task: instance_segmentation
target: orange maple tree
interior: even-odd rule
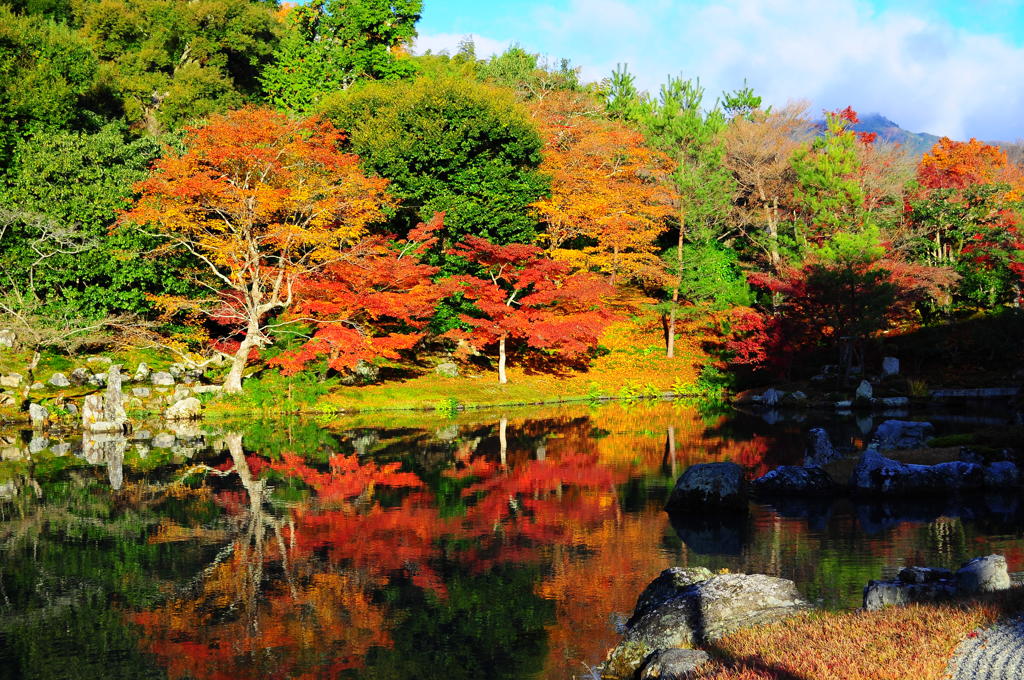
[[[478,265],[482,272],[482,276],[458,276],[447,280],[446,287],[451,292],[460,294],[475,304],[477,314],[461,314],[460,319],[469,331],[451,331],[447,336],[467,340],[470,344],[483,348],[497,346],[499,383],[506,383],[507,346],[510,341],[518,344],[520,350],[534,349],[550,351],[569,358],[579,357],[595,347],[601,332],[614,318],[607,305],[607,300],[615,292],[611,285],[589,273],[571,274],[569,265],[545,257],[540,247],[526,244],[495,245],[484,239],[470,236],[452,252]]]
[[[248,108],[211,117],[205,125],[188,129],[183,153],[170,153],[155,163],[151,176],[135,186],[141,197],[120,219],[153,228],[165,238],[168,246],[189,252],[201,265],[192,274],[197,282],[211,291],[224,317],[224,300],[230,300],[234,323],[244,331],[224,387],[226,392],[241,392],[243,370],[251,350],[266,343],[266,319],[270,314],[286,310],[296,301],[296,283],[339,260],[347,247],[363,238],[367,225],[382,218],[381,207],[391,201],[385,193],[386,180],[366,177],[359,168],[357,156],[340,152],[344,135],[329,122],[316,119],[294,120],[268,109]]]
[[[962,189],[975,184],[1007,183],[1019,190],[1024,189],[1024,177],[1019,168],[1009,163],[1006,153],[997,147],[984,143],[972,138],[967,142],[958,142],[943,136],[923,157],[918,167],[918,179],[923,186],[930,189]]]
[[[568,261],[578,268],[595,268],[608,274],[613,284],[617,278],[652,278],[658,265],[657,238],[665,229],[664,219],[671,214],[677,197],[670,179],[672,163],[668,156],[645,146],[644,136],[620,122],[604,118],[592,97],[586,93],[556,92],[533,103],[532,113],[540,128],[545,144],[542,170],[552,177],[551,196],[534,203],[534,208],[546,227],[542,240],[556,258]]]

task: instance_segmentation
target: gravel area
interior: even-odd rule
[[[977,632],[976,637],[970,637],[960,644],[949,666],[950,680],[1024,680],[1024,617],[1007,621]]]

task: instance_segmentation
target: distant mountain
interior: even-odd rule
[[[859,114],[860,122],[851,128],[859,132],[876,132],[880,140],[897,143],[903,146],[909,154],[917,158],[929,151],[940,138],[938,136],[927,133],[914,133],[902,128],[897,124],[879,113]],[[819,121],[817,125],[822,131],[826,128],[824,121]]]
[[[860,116],[860,122],[852,128],[859,132],[872,132],[877,133],[880,139],[901,144],[913,155],[918,156],[929,151],[940,138],[938,136],[927,133],[916,133],[906,130],[879,113],[868,113]]]

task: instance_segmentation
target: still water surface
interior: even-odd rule
[[[978,554],[1004,553],[1013,571],[1024,568],[1024,540],[1016,498],[977,498],[966,504],[864,505],[841,499],[812,504],[749,505],[748,512],[726,517],[695,513],[670,517],[661,509],[676,477],[692,463],[731,460],[744,465],[751,477],[802,459],[805,432],[814,422],[736,413],[712,415],[669,403],[462,414],[456,418],[420,414],[317,422],[286,420],[150,430],[145,440],[45,440],[25,432],[0,432],[0,678],[352,679],[575,678],[600,662],[644,585],[666,567],[686,564],[793,578],[805,595],[829,608],[856,607],[865,582],[909,563],[951,567]],[[837,444],[856,446],[873,425],[853,420],[827,422]],[[975,418],[944,414],[933,418],[942,433],[968,431],[979,424]]]

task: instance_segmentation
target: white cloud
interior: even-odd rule
[[[793,99],[810,99],[816,107],[832,109],[850,105],[862,112],[879,111],[906,128],[959,138],[1014,139],[1024,135],[1024,49],[998,36],[969,33],[921,11],[878,11],[862,0],[839,3],[808,3],[804,0],[688,0],[569,0],[564,10],[546,7],[532,11],[527,34],[515,36],[528,50],[572,58],[587,79],[596,80],[607,76],[618,63],[627,62],[641,85],[653,92],[669,73],[699,78],[712,97],[725,89],[741,87],[744,79],[770,103],[781,104]],[[510,44],[477,36],[478,55]],[[423,36],[416,46],[441,44],[441,36]],[[450,50],[461,36],[446,38]]]

